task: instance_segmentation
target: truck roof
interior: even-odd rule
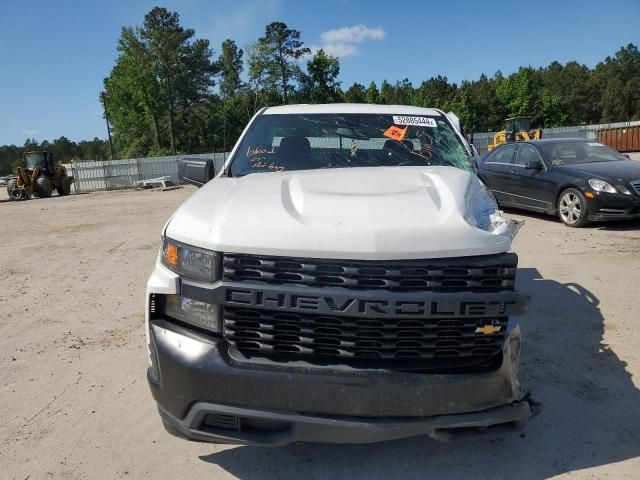
[[[381,105],[369,104],[347,103],[335,103],[333,104],[299,104],[270,107],[263,111],[264,115],[277,114],[329,114],[333,113],[344,114],[350,113],[371,114],[418,115],[440,116],[443,114],[436,109],[402,105]]]

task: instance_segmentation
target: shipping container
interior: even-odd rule
[[[610,128],[597,130],[597,138],[599,142],[603,143],[620,152],[633,152],[640,151],[640,126],[630,126],[626,127]]]

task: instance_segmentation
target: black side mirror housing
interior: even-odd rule
[[[631,158],[631,156],[627,153],[622,154],[628,159],[630,160]]]
[[[536,160],[534,161],[530,161],[525,164],[525,168],[531,170],[537,170],[542,169],[542,164],[540,160]]]
[[[178,176],[180,182],[194,185],[198,187],[202,186],[215,177],[215,167],[213,159],[203,158],[182,158],[178,160]]]

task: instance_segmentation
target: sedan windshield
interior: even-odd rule
[[[252,173],[332,168],[390,166],[420,166],[441,165],[452,166],[472,171],[472,159],[460,138],[443,116],[414,116],[367,114],[268,114],[257,117],[238,148],[232,161],[230,172],[231,176],[240,176]]]
[[[575,141],[566,141],[568,142],[549,143],[541,144],[540,147],[547,158],[553,165],[567,165],[600,162],[627,160],[623,155],[602,144],[597,142]]]

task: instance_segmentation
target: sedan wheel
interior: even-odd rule
[[[561,221],[566,225],[570,227],[580,227],[587,224],[587,210],[586,199],[579,190],[572,189],[566,189],[561,195],[558,204],[558,211]]]

